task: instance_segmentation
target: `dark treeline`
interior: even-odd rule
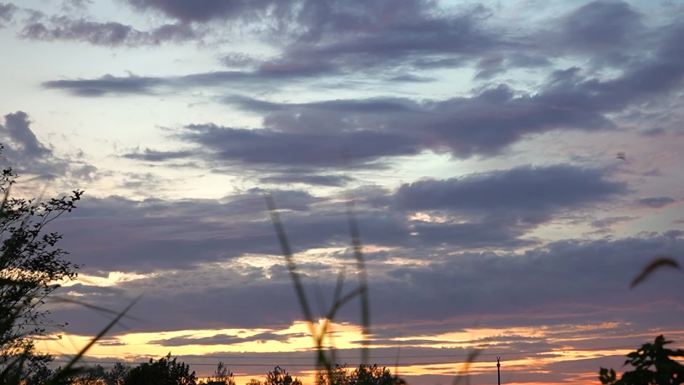
[[[234,373],[229,370],[223,362],[219,362],[212,376],[205,379],[199,379],[194,371],[190,371],[190,366],[168,355],[157,360],[152,360],[134,367],[120,363],[108,368],[99,365],[83,368],[79,373],[68,380],[68,384],[77,385],[235,385]],[[406,385],[405,381],[393,374],[386,368],[375,365],[362,365],[352,370],[342,365],[338,365],[329,372],[325,370],[321,372],[317,378],[317,383],[322,384],[349,385]],[[301,380],[291,375],[283,368],[277,366],[272,370],[268,372],[263,380],[251,379],[246,383],[249,385],[302,385]],[[40,381],[35,383],[31,382],[25,385],[37,385],[43,383]],[[52,374],[46,371],[45,375],[49,377]]]

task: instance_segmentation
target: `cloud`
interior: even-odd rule
[[[278,1],[272,0],[254,0],[250,1],[238,0],[217,1],[211,0],[198,0],[191,3],[181,0],[126,0],[129,4],[139,9],[151,9],[162,13],[168,16],[184,22],[205,22],[214,19],[235,19],[242,18],[249,19],[267,10],[271,7],[280,7]],[[288,1],[288,5],[294,2]]]
[[[250,189],[218,200],[189,199],[180,201],[152,199],[137,201],[114,197],[84,201],[79,209],[62,228],[65,235],[64,248],[72,250],[72,259],[90,270],[148,271],[161,268],[167,269],[188,268],[204,263],[229,262],[246,255],[280,255],[280,250],[267,214],[264,196],[272,193],[279,209],[285,210],[282,216],[294,251],[299,252],[314,248],[345,247],[349,245],[346,207],[334,197],[317,197],[300,190],[273,190]],[[526,234],[559,213],[593,207],[626,192],[624,184],[610,181],[604,172],[564,166],[529,167],[440,181],[432,180],[402,185],[397,191],[358,189],[353,193],[357,200],[357,219],[365,243],[378,246],[403,248],[409,254],[417,250],[431,250],[446,246],[453,250],[529,246],[539,242],[525,239]],[[385,258],[385,254],[377,254],[378,259]],[[425,218],[423,211],[433,216]]]
[[[77,12],[88,9],[93,3],[93,0],[63,0],[61,6],[62,10],[67,13],[72,13]]]
[[[648,50],[651,54],[636,60],[627,61],[622,72],[613,77],[590,77],[575,67],[556,71],[533,92],[514,89],[505,84],[491,85],[466,97],[457,97],[434,101],[419,101],[402,98],[383,98],[338,100],[304,103],[279,103],[232,97],[224,100],[241,108],[263,114],[263,129],[250,131],[229,127],[194,125],[181,137],[194,143],[203,143],[220,134],[225,141],[213,142],[211,153],[216,160],[265,165],[308,163],[313,167],[338,166],[341,150],[350,152],[351,162],[357,157],[360,164],[374,163],[381,158],[410,155],[426,150],[451,153],[454,157],[490,156],[499,154],[511,145],[532,135],[557,130],[602,130],[614,128],[613,114],[659,99],[678,89],[684,76],[684,54],[677,44],[684,35],[684,27],[674,24],[658,30],[658,40]],[[133,75],[126,77],[105,76],[97,79],[58,80],[42,83],[45,88],[62,89],[81,96],[100,96],[108,94],[149,94],[193,87],[213,87],[229,84],[252,87],[279,84],[287,80],[314,78],[328,72],[327,64],[294,62],[286,65],[276,62],[246,71],[219,71],[171,77],[145,77]],[[373,149],[365,148],[365,142],[374,143],[382,138],[387,144]],[[330,159],[323,159],[315,150],[331,148]],[[482,64],[482,72],[499,71],[495,60],[493,66]],[[277,143],[293,142],[297,151],[280,148]],[[230,148],[234,140],[247,147]],[[216,142],[230,146],[224,149],[216,149]],[[294,130],[309,133],[295,135]]]
[[[259,170],[264,173],[279,173],[270,177],[302,182],[307,181],[316,184],[338,184],[344,180],[339,178],[303,176],[291,172],[296,170],[313,171],[329,168],[353,168],[357,167],[372,168],[382,167],[381,158],[391,156],[414,155],[421,151],[417,143],[409,137],[373,131],[333,132],[291,132],[267,129],[247,129],[217,126],[212,124],[193,124],[176,134],[176,138],[187,144],[194,146],[192,150],[166,152],[149,149],[123,154],[125,158],[159,162],[183,158],[203,160],[218,167],[233,165],[241,165]],[[281,172],[292,173],[286,175]]]
[[[4,115],[4,124],[0,124],[0,142],[4,147],[2,153],[6,165],[21,173],[37,176],[41,181],[59,178],[74,178],[84,180],[90,180],[96,176],[96,167],[77,159],[65,158],[59,156],[54,153],[51,147],[45,145],[38,139],[32,129],[28,114],[22,111]]]
[[[474,96],[419,103],[408,99],[382,98],[351,100],[336,100],[298,104],[281,103],[277,104],[253,100],[231,98],[226,100],[243,109],[264,113],[264,127],[280,131],[330,132],[334,130],[351,131],[363,129],[409,138],[419,150],[429,149],[438,152],[450,152],[455,156],[464,158],[476,155],[493,155],[527,135],[559,129],[575,129],[592,130],[609,128],[613,125],[602,113],[601,109],[586,104],[580,96],[569,93],[556,86],[534,95],[516,95],[512,89],[502,85],[494,88],[487,89]]]
[[[344,186],[349,182],[353,180],[353,178],[342,175],[326,175],[304,174],[296,174],[290,173],[286,174],[269,176],[260,178],[260,182],[274,184],[290,184],[299,183],[311,185],[338,187]]]
[[[514,96],[513,91],[502,85],[469,98],[455,98],[442,101],[418,103],[409,99],[383,98],[351,100],[336,100],[307,103],[274,103],[245,98],[231,98],[226,100],[243,109],[263,113],[263,128],[247,129],[219,126],[211,124],[191,124],[174,136],[183,143],[195,146],[195,153],[187,156],[207,161],[261,168],[268,166],[274,170],[289,166],[313,169],[355,167],[377,167],[390,157],[415,155],[423,151],[448,152],[457,157],[465,158],[477,155],[494,155],[527,135],[565,128],[591,130],[612,127],[612,123],[598,111],[588,110],[583,106],[572,107],[571,102],[585,104],[583,97],[557,94],[555,90],[536,95]],[[156,157],[160,161],[167,160],[162,152],[150,149],[126,154],[125,157],[150,160]],[[174,157],[186,154],[185,150],[168,154]],[[564,102],[568,102],[565,108],[558,106]]]
[[[232,52],[223,56],[221,59],[221,63],[227,67],[242,67],[256,64],[260,61],[248,54]]]
[[[84,19],[72,19],[66,16],[52,16],[49,22],[34,21],[24,26],[20,36],[28,39],[50,41],[60,40],[65,41],[83,41],[91,44],[111,47],[124,46],[156,45],[166,42],[179,42],[196,39],[201,35],[187,24],[166,24],[148,31],[140,31],[131,26],[115,22],[97,22]]]
[[[60,80],[44,82],[43,87],[50,89],[60,89],[67,90],[77,96],[101,96],[109,93],[126,94],[143,94],[152,92],[152,86],[163,84],[163,79],[152,77],[142,77],[131,75],[124,77],[116,77],[108,74],[96,79]]]
[[[616,127],[610,115],[669,94],[680,85],[684,76],[684,51],[678,48],[677,41],[684,36],[684,28],[673,26],[650,58],[629,65],[621,75],[606,79],[585,77],[578,68],[555,71],[536,93],[521,92],[504,85],[489,87],[471,96],[420,102],[403,98],[379,98],[323,101],[306,103],[277,103],[233,96],[224,100],[242,109],[263,114],[263,127],[257,131],[206,124],[192,124],[177,138],[202,147],[200,155],[215,160],[257,165],[306,165],[310,167],[338,167],[348,162],[367,166],[383,158],[416,154],[422,151],[447,152],[458,158],[496,155],[512,144],[532,135],[557,130],[604,130]],[[93,80],[57,81],[44,83],[47,88],[64,88],[78,94],[101,95],[108,92],[147,93],[159,85],[170,86],[174,84],[218,84],[260,77],[257,73],[228,71],[193,75],[177,78],[109,77]],[[286,75],[273,73],[277,77]]]
[[[11,22],[13,18],[14,12],[16,11],[17,7],[10,3],[0,3],[0,28],[4,28],[5,24]]]
[[[637,37],[642,35],[644,27],[641,22],[641,15],[634,10],[631,5],[623,1],[610,1],[593,1],[581,6],[562,18],[559,26],[561,31],[558,38],[562,41],[563,49],[567,47],[594,53],[604,50],[615,51],[617,47],[622,47],[632,45]]]
[[[606,311],[603,316],[610,316],[611,309],[634,309],[634,304],[658,300],[678,302],[675,294],[669,291],[682,284],[680,277],[675,274],[661,275],[661,281],[640,292],[630,292],[627,288],[629,280],[636,274],[649,258],[662,252],[677,254],[682,246],[681,238],[672,239],[666,236],[657,236],[650,238],[630,238],[613,241],[562,241],[516,256],[478,254],[462,255],[456,259],[449,259],[442,263],[435,263],[426,268],[414,267],[400,268],[389,274],[397,278],[396,285],[381,286],[375,289],[379,297],[375,297],[376,314],[390,322],[391,317],[384,312],[392,312],[393,307],[412,310],[403,316],[419,320],[425,312],[431,314],[432,320],[461,315],[481,316],[483,320],[494,313],[505,314],[521,314],[532,309],[546,309],[534,312],[542,318],[551,317],[555,312],[564,311],[575,314]],[[413,288],[414,292],[401,297],[401,305],[392,299],[403,286]],[[442,310],[438,308],[440,303],[450,303]],[[420,290],[421,283],[430,282]]]
[[[274,28],[265,28],[274,36],[283,41],[281,53],[273,58],[262,61],[258,66],[261,70],[270,71],[292,70],[318,72],[322,75],[332,75],[375,72],[380,71],[384,73],[395,70],[400,72],[388,77],[394,81],[424,81],[429,78],[408,75],[401,73],[408,63],[409,67],[420,68],[418,63],[430,60],[450,66],[457,62],[463,64],[468,59],[483,53],[504,50],[511,41],[504,42],[499,38],[500,32],[487,29],[484,24],[489,11],[480,6],[454,11],[441,9],[434,1],[412,0],[398,2],[380,1],[319,1],[305,0],[279,3],[277,7],[265,1],[254,5],[250,11],[266,12]],[[221,17],[222,12],[214,12],[215,16]],[[243,17],[243,21],[250,22],[250,17]]]
[[[581,210],[585,207],[592,207],[628,192],[624,183],[610,181],[604,171],[558,165],[543,167],[522,167],[444,180],[429,179],[401,185],[390,198],[389,207],[407,212],[420,213],[411,221],[411,232],[419,242],[429,245],[448,245],[453,249],[466,249],[496,247],[512,248],[532,245],[538,242],[524,237],[528,232],[562,212]]]
[[[149,343],[159,344],[165,346],[203,345],[226,345],[258,341],[262,342],[271,341],[276,341],[285,342],[290,338],[304,336],[301,334],[279,334],[271,332],[262,332],[248,337],[235,335],[219,334],[209,337],[198,338],[180,337],[152,341]]]
[[[682,288],[681,272],[661,271],[658,277],[633,292],[628,289],[629,281],[652,256],[660,254],[680,255],[684,249],[681,238],[654,234],[648,236],[610,240],[589,241],[569,240],[557,242],[529,250],[523,254],[506,252],[494,253],[462,252],[436,258],[430,250],[419,251],[424,263],[407,266],[393,264],[389,261],[370,261],[370,291],[374,330],[402,322],[409,325],[417,321],[424,329],[422,335],[428,335],[444,328],[472,327],[474,323],[484,327],[496,327],[599,323],[609,321],[628,322],[632,328],[644,330],[657,325],[653,317],[642,313],[645,308],[662,315],[657,321],[658,327],[675,326],[682,315],[676,308]],[[113,305],[143,290],[147,293],[135,315],[143,308],[145,322],[134,324],[134,330],[175,330],[226,327],[274,328],[288,325],[301,317],[294,293],[284,268],[272,270],[274,275],[241,277],[237,270],[216,266],[206,270],[199,268],[181,270],[164,278],[164,274],[153,279],[125,282],[117,287],[118,294],[98,298],[102,305]],[[307,273],[303,278],[308,292],[332,293],[334,272],[326,269],[318,274]],[[339,321],[358,322],[357,306],[347,306],[339,315]],[[92,321],[84,325],[71,313],[70,317],[83,327],[94,327]],[[349,277],[348,288],[353,286],[353,277]],[[88,297],[89,289],[85,287],[82,292]],[[378,263],[383,269],[372,268]],[[220,343],[208,340],[201,343]]]
[[[272,225],[268,219],[264,197],[266,192],[261,190],[250,190],[218,200],[195,200],[167,201],[151,199],[143,201],[134,201],[119,197],[85,200],[68,222],[57,224],[65,235],[64,248],[72,250],[71,259],[90,270],[121,270],[148,271],[159,268],[189,267],[203,262],[229,260],[247,253],[279,254],[279,250],[272,231]],[[270,191],[281,209],[296,212],[309,210],[309,206],[317,202],[317,198],[298,190],[284,191]],[[296,249],[321,242],[318,233]],[[293,234],[298,239],[301,229]]]
[[[237,100],[226,100],[243,108],[258,111],[266,111],[265,125],[296,123],[298,127],[325,121],[331,126],[348,127],[361,126],[408,134],[420,132],[423,146],[435,150],[449,150],[454,156],[467,157],[476,154],[488,155],[497,153],[507,146],[531,134],[560,129],[579,129],[590,130],[610,128],[614,125],[607,115],[667,94],[681,86],[684,75],[684,53],[676,43],[683,36],[684,30],[681,26],[672,26],[665,29],[652,57],[628,65],[621,75],[607,79],[583,77],[578,68],[556,71],[534,94],[517,91],[505,85],[490,87],[469,97],[455,98],[432,102],[417,103],[409,100],[394,100],[392,105],[397,108],[392,111],[380,111],[386,100],[376,99],[349,101],[316,102],[307,104],[282,104],[278,109],[267,104]],[[371,114],[376,108],[378,117]],[[356,120],[348,118],[353,113]]]
[[[196,73],[186,75],[166,77],[140,76],[131,73],[126,76],[116,76],[108,74],[92,79],[67,79],[48,81],[42,83],[43,88],[64,90],[76,96],[87,97],[97,97],[105,95],[152,94],[190,88],[215,87],[220,87],[228,84],[253,87],[257,84],[265,87],[269,87],[286,80],[294,80],[311,78],[317,75],[320,70],[309,67],[280,67],[278,68],[264,68],[247,71],[216,71]]]
[[[580,56],[588,55],[595,64],[620,65],[635,57],[623,49],[628,45],[634,51],[644,51],[652,42],[648,40],[649,30],[641,23],[642,15],[628,3],[621,1],[596,1],[584,4],[559,17],[548,19],[538,25],[514,29],[504,21],[495,19],[496,10],[480,6],[445,7],[438,2],[425,0],[387,1],[323,1],[309,0],[278,2],[272,0],[204,2],[190,6],[181,1],[128,0],[129,4],[139,9],[154,10],[182,23],[227,20],[244,26],[260,22],[259,33],[266,33],[281,51],[277,57],[261,62],[261,68],[315,68],[330,75],[359,72],[369,73],[446,67],[450,68],[475,65],[479,70],[475,78],[486,79],[511,69],[549,66],[553,62],[548,58],[561,55]],[[416,79],[400,74],[389,77],[401,81]]]
[[[478,71],[474,78],[478,79],[489,79],[512,68],[524,68],[547,67],[551,66],[551,61],[543,55],[535,53],[525,53],[516,52],[504,55],[500,53],[496,53],[485,55],[475,64]]]
[[[177,20],[179,24],[169,24],[164,27],[167,34],[155,31],[143,32],[115,22],[99,24],[82,20],[56,19],[54,29],[38,23],[27,29],[27,36],[44,39],[84,39],[98,44],[121,45],[149,44],[157,42],[163,37],[181,40],[194,38],[189,22],[228,18],[245,22],[273,20],[275,35],[289,42],[277,56],[259,61],[250,58],[238,57],[240,64],[251,64],[256,68],[252,71],[224,71],[201,73],[167,79],[177,87],[204,86],[219,83],[238,83],[248,79],[250,88],[257,82],[350,74],[378,67],[387,75],[387,66],[398,66],[405,57],[425,59],[425,55],[446,54],[450,56],[470,55],[502,46],[493,42],[495,34],[484,32],[478,25],[484,11],[479,7],[459,15],[439,16],[432,2],[412,0],[399,3],[356,1],[352,4],[332,1],[275,2],[271,0],[262,0],[254,2],[231,1],[194,3],[190,7],[183,1],[129,0],[130,4],[139,9],[155,9]],[[394,81],[426,81],[425,77],[408,75],[402,70],[389,76]],[[227,65],[235,65],[235,57],[229,55]],[[121,92],[116,87],[102,92]],[[76,87],[76,81],[71,81],[69,89]],[[84,97],[89,93],[73,92]],[[58,88],[58,84],[47,82]]]
[[[299,19],[305,30],[302,37],[286,47],[279,61],[283,63],[301,62],[328,63],[345,71],[362,70],[381,68],[385,70],[418,60],[453,58],[470,58],[499,49],[512,48],[505,44],[494,31],[484,28],[483,23],[488,11],[481,6],[472,8],[456,13],[436,9],[435,2],[421,1],[404,1],[400,3],[383,1],[377,2],[354,1],[354,5],[338,2],[320,2],[310,1],[303,7]]]
[[[643,51],[649,43],[647,29],[641,24],[641,16],[630,4],[620,1],[596,1],[585,4],[558,18],[551,18],[537,25],[514,29],[508,24],[508,19],[496,21],[497,11],[481,6],[442,8],[439,3],[430,1],[376,2],[355,2],[351,7],[345,2],[329,1],[325,2],[303,1],[298,17],[300,36],[287,46],[279,60],[284,63],[328,63],[339,72],[358,71],[389,70],[403,68],[418,70],[461,67],[474,65],[478,68],[477,79],[487,79],[511,69],[543,67],[550,66],[554,56],[589,56],[595,64],[608,63],[618,65],[635,56],[624,52],[625,45]]]
[[[10,142],[14,145],[13,149],[27,158],[35,157],[39,158],[52,155],[51,150],[48,150],[43,144],[39,142],[35,135],[30,128],[30,123],[28,119],[28,114],[22,111],[5,115],[5,123],[2,128]]]
[[[297,133],[262,129],[255,130],[241,129],[211,125],[190,125],[179,136],[183,141],[198,145],[209,152],[210,159],[222,161],[235,161],[247,164],[277,165],[322,168],[333,166],[338,167],[361,165],[370,165],[382,156],[414,155],[420,151],[415,142],[409,138],[387,133],[369,131],[316,133],[310,132]]]
[[[160,151],[146,148],[141,151],[137,149],[131,152],[124,154],[123,157],[125,158],[137,160],[150,161],[154,162],[163,161],[186,158],[194,154],[190,151]]]
[[[619,223],[626,222],[636,219],[635,217],[625,216],[616,216],[612,217],[608,217],[594,220],[591,223],[592,226],[601,229],[605,229],[609,228],[614,225]]]
[[[509,218],[492,219],[488,218],[483,220],[472,220],[461,223],[439,223],[414,221],[411,226],[412,234],[416,239],[416,243],[433,246],[446,246],[453,250],[485,248],[513,248],[534,245],[537,241],[521,239],[521,237],[534,227],[528,224],[517,224]]]
[[[151,170],[191,163],[205,172],[231,173],[246,183],[266,183],[281,190],[273,191],[308,293],[318,302],[330,301],[336,274],[344,267],[347,291],[356,281],[343,195],[320,196],[343,186],[352,188],[369,273],[374,339],[395,346],[428,343],[435,333],[477,325],[508,328],[512,325],[532,325],[542,333],[550,333],[546,325],[561,325],[568,333],[548,338],[556,341],[579,335],[594,349],[600,336],[612,340],[681,324],[682,276],[666,270],[637,290],[628,291],[628,283],[652,255],[683,255],[681,232],[643,233],[630,238],[602,231],[634,219],[629,213],[603,211],[627,200],[630,209],[663,207],[680,198],[646,194],[615,178],[633,178],[631,173],[612,174],[610,169],[538,164],[464,175],[458,178],[413,180],[392,174],[395,160],[404,166],[421,154],[434,159],[468,159],[467,170],[538,158],[528,139],[557,140],[550,151],[567,141],[583,160],[588,150],[574,142],[585,136],[612,143],[615,134],[630,142],[639,121],[624,125],[625,116],[653,117],[661,125],[680,92],[684,70],[681,22],[668,25],[640,15],[635,5],[617,1],[584,2],[564,15],[549,7],[551,18],[527,18],[526,9],[503,8],[502,16],[523,15],[524,24],[503,25],[498,8],[446,9],[438,1],[199,1],[126,0],[136,9],[171,28],[157,40],[154,29],[79,17],[38,19],[35,38],[123,47],[198,39],[187,33],[228,34],[259,38],[259,52],[276,52],[274,57],[226,55],[222,62],[228,70],[201,70],[171,76],[155,73],[82,77],[78,73],[43,83],[44,88],[84,97],[179,94],[225,104],[260,122],[248,127],[216,120],[179,122],[177,129],[164,131],[168,143],[129,149],[121,156]],[[105,287],[85,283],[68,289],[113,310],[141,293],[146,293],[134,315],[145,320],[128,324],[133,332],[198,328],[286,326],[301,316],[263,198],[270,191],[230,186],[235,192],[220,199],[150,199],[138,201],[121,197],[86,199],[72,215],[54,226],[65,235],[63,246],[88,274],[115,269],[145,273],[143,277]],[[53,161],[58,156],[25,117],[16,114],[2,124],[0,133],[17,158]],[[527,349],[562,347],[512,334],[481,341],[516,357]],[[230,333],[203,338],[188,336],[154,342],[166,346],[235,344],[243,341]],[[105,322],[77,311],[57,309],[55,315],[71,322],[72,330],[97,332]],[[153,174],[128,173],[124,184],[133,190],[156,185]],[[392,187],[358,186],[371,169],[384,171]],[[618,321],[617,329],[594,334],[573,329],[572,325]],[[638,148],[632,160],[650,169],[668,159],[638,156]],[[340,320],[358,322],[358,307],[353,304],[340,312]],[[594,225],[591,240],[572,239],[579,226]],[[474,87],[469,91],[449,83],[472,73]],[[223,56],[230,38],[202,51]],[[532,373],[517,379],[550,380],[553,374]],[[626,230],[643,230],[643,221],[634,221]],[[396,341],[404,333],[416,333],[413,341]],[[315,100],[326,90],[333,100]],[[547,236],[571,238],[560,242],[548,241]],[[273,340],[278,336],[265,334],[256,339]],[[502,157],[515,145],[512,159]],[[434,173],[459,171],[439,168]]]
[[[585,205],[605,201],[627,191],[626,184],[619,182],[610,181],[604,171],[593,169],[586,169],[563,165],[542,167],[522,167],[444,180],[429,179],[402,185],[395,195],[396,207],[406,210],[446,210],[461,213],[477,213],[495,216],[515,215],[522,220],[534,222],[547,219],[551,215],[559,210],[571,208],[576,209]]]
[[[650,197],[646,198],[638,199],[636,203],[641,206],[652,208],[661,208],[676,202],[675,198],[667,197]]]

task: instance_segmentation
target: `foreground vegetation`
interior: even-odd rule
[[[72,385],[235,385],[234,374],[228,370],[221,361],[212,376],[206,379],[198,379],[194,372],[190,371],[188,365],[168,355],[157,360],[151,360],[133,368],[122,364],[117,364],[109,369],[103,367],[99,365],[83,369],[82,373],[70,379]],[[318,379],[319,383],[342,385],[402,385],[406,383],[396,376],[392,375],[388,369],[374,366],[360,366],[354,370],[341,366],[336,366],[333,371],[334,378],[328,378],[324,371]],[[292,376],[283,368],[277,366],[266,374],[264,380],[252,379],[248,381],[248,385],[302,385],[301,380]]]

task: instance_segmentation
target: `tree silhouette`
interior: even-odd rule
[[[103,367],[104,366],[98,365],[81,369],[80,374],[70,380],[70,385],[123,385],[125,378],[130,370],[129,367],[121,363],[117,363],[108,370]],[[40,385],[44,385],[41,382]]]
[[[189,365],[182,362],[177,362],[177,358],[171,359],[170,353],[165,357],[163,357],[156,361],[151,360],[147,363],[144,363],[130,370],[123,383],[125,385],[196,385],[197,379],[194,372],[189,372]]]
[[[233,373],[228,370],[223,362],[219,362],[213,376],[206,382],[206,385],[235,385],[234,377]]]
[[[601,368],[599,372],[599,378],[602,384],[607,385],[678,385],[684,383],[684,365],[670,357],[679,357],[680,361],[684,356],[684,350],[680,349],[674,350],[668,349],[664,346],[669,344],[673,341],[666,341],[663,335],[659,335],[655,340],[653,344],[647,343],[637,350],[628,354],[624,365],[628,364],[634,367],[634,370],[626,372],[618,380],[616,373],[613,369]]]
[[[121,363],[116,363],[107,373],[107,385],[123,385],[126,378],[131,369],[130,367]]]
[[[299,379],[293,377],[287,372],[279,366],[276,366],[273,370],[268,372],[265,380],[264,385],[303,385]]]
[[[384,367],[379,367],[375,365],[361,365],[353,371],[349,370],[345,366],[337,365],[331,372],[320,372],[318,384],[341,385],[405,385],[407,382],[395,375],[391,374],[390,370]]]
[[[49,356],[34,354],[34,337],[46,334],[46,329],[48,312],[40,307],[48,296],[60,286],[56,282],[75,278],[77,266],[61,258],[68,253],[55,246],[61,238],[59,233],[45,231],[46,226],[65,212],[70,212],[82,195],[82,191],[73,191],[72,195],[44,200],[36,199],[13,198],[10,194],[11,187],[15,183],[17,176],[11,169],[3,169],[0,175],[0,264],[0,379],[4,382],[10,378],[19,377],[28,383],[39,383],[49,372],[45,365],[50,360]]]
[[[82,373],[76,378],[71,381],[71,385],[110,385],[107,381],[107,372],[105,368],[100,365],[95,366],[82,369]]]

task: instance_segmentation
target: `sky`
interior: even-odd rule
[[[629,289],[630,280],[655,256],[670,256],[683,263],[684,247],[684,2],[668,1],[237,0],[0,0],[0,84],[0,138],[3,166],[12,166],[21,176],[13,193],[25,196],[59,196],[77,188],[86,191],[77,209],[50,225],[65,236],[60,244],[80,267],[78,280],[65,283],[56,294],[117,311],[141,296],[126,320],[89,352],[87,363],[140,362],[172,353],[206,376],[220,360],[243,382],[279,365],[309,382],[313,367],[312,343],[264,199],[273,196],[316,319],[327,314],[339,275],[349,293],[359,282],[348,225],[350,201],[358,225],[369,285],[371,361],[395,369],[412,384],[450,384],[472,350],[481,352],[469,370],[474,384],[495,383],[497,355],[502,358],[502,383],[595,384],[600,366],[622,369],[623,355],[662,333],[681,347],[684,341],[684,275],[675,269],[661,269],[640,287]],[[37,346],[62,360],[82,347],[112,316],[81,306],[48,302],[55,325]],[[358,301],[350,301],[336,315],[331,333],[340,363],[358,365],[363,338]]]

